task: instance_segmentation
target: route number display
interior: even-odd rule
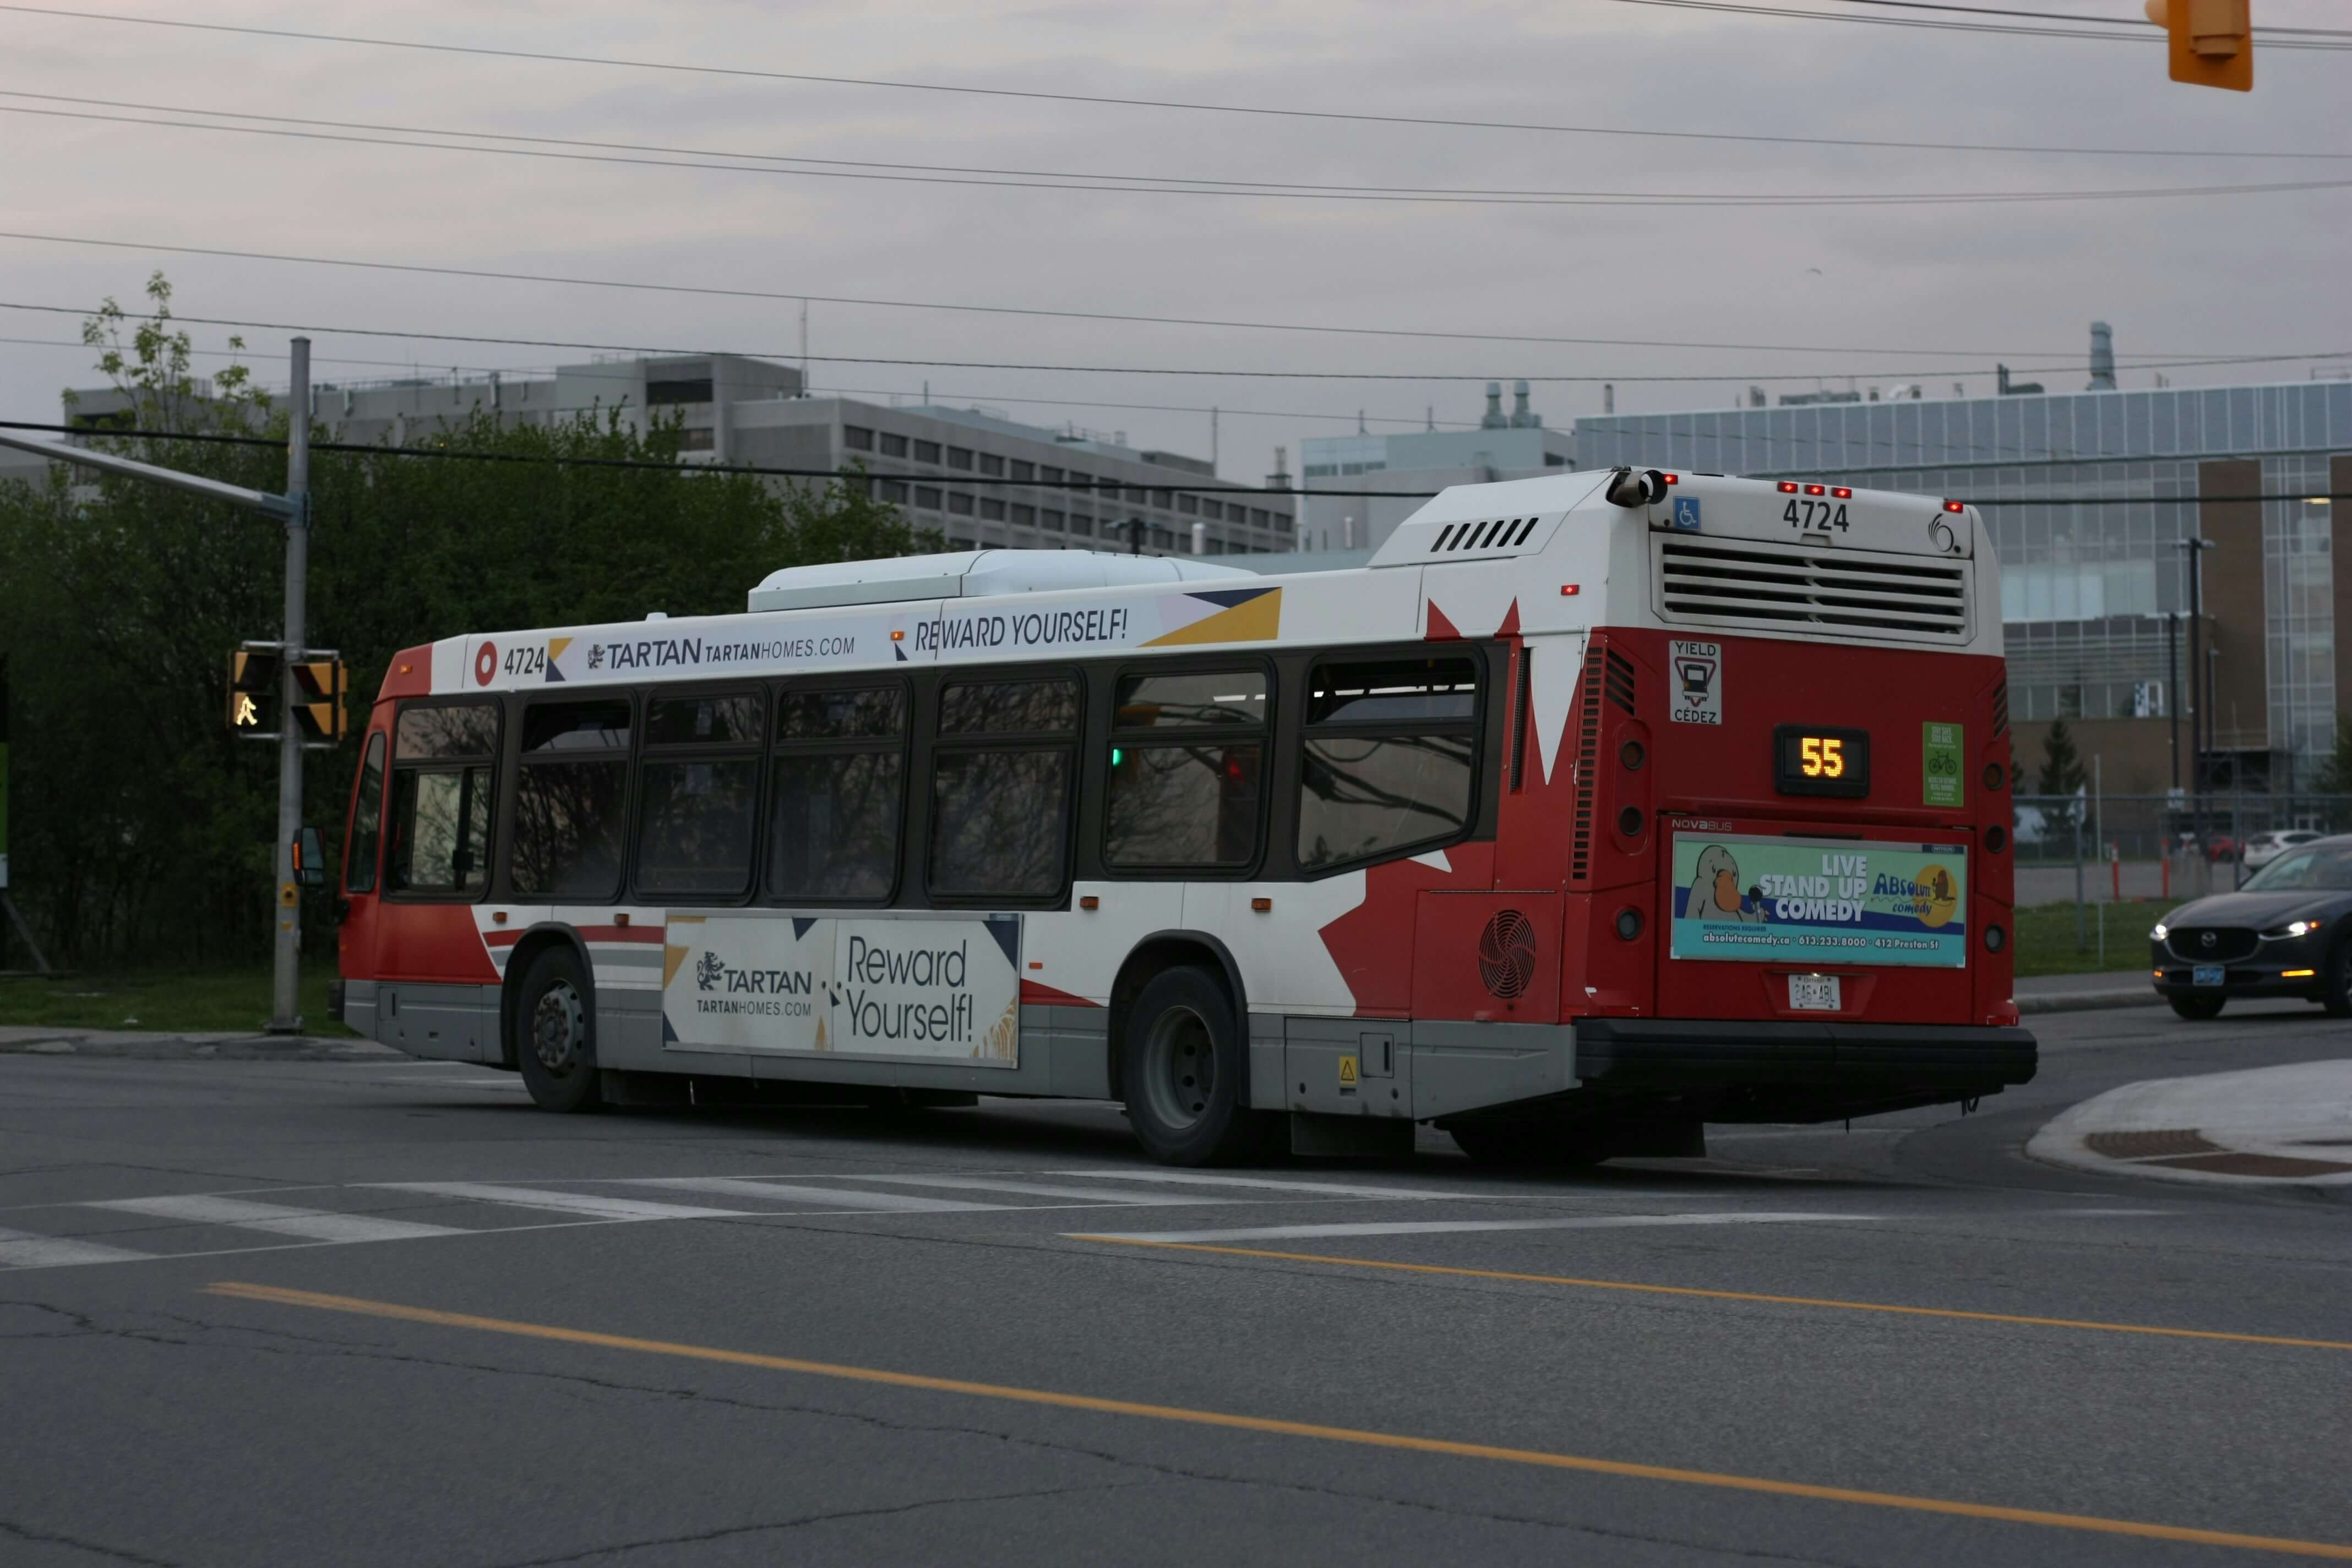
[[[1864,798],[1870,793],[1870,734],[1865,730],[1796,725],[1783,725],[1775,729],[1775,785],[1780,794],[1821,795],[1843,798]]]

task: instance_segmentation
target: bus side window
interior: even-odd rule
[[[379,731],[370,736],[359,779],[351,832],[347,840],[343,882],[346,894],[372,893],[376,886],[383,807],[385,735]]]
[[[1298,864],[1310,872],[1395,855],[1459,836],[1472,818],[1478,685],[1477,665],[1466,657],[1369,661],[1319,666],[1309,676],[1297,847]]]
[[[1267,701],[1267,679],[1262,670],[1133,675],[1119,680],[1109,751],[1103,853],[1105,863],[1117,868],[1241,868],[1255,859]]]
[[[929,881],[933,891],[951,898],[1050,898],[1059,893],[1067,876],[1067,826],[1079,709],[1078,683],[1064,679],[950,682],[941,688],[938,742],[934,763]]]
[[[640,820],[635,885],[646,894],[732,899],[750,891],[753,871],[754,815],[763,704],[757,691],[647,698],[646,730],[646,756],[641,764]]]
[[[388,850],[384,858],[384,884],[387,891],[475,898],[487,887],[494,756],[498,743],[499,710],[486,703],[410,706],[401,712],[394,727]],[[362,816],[372,860],[374,828]],[[363,836],[355,826],[354,843]]]
[[[786,691],[779,699],[769,799],[768,894],[780,900],[816,902],[877,901],[888,898],[898,879],[908,706],[906,688],[896,684],[880,687]]]
[[[524,710],[512,830],[510,884],[515,896],[572,901],[605,901],[618,895],[621,879],[631,735],[631,703],[625,698],[538,705]]]

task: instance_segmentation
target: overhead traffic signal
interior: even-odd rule
[[[2179,82],[2247,91],[2252,87],[2253,45],[2249,0],[2146,0],[2147,16],[2168,33],[2169,78]]]
[[[226,717],[230,732],[252,738],[275,738],[277,731],[273,723],[280,696],[281,657],[276,651],[240,649],[229,654]]]
[[[340,658],[298,661],[290,667],[300,700],[293,707],[293,714],[306,738],[331,742],[340,742],[346,734],[345,691],[345,666]]]

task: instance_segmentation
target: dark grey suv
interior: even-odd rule
[[[2332,1016],[2352,1016],[2352,835],[2325,837],[2283,852],[2236,891],[2195,900],[2168,913],[2151,931],[2154,987],[2183,1018],[2206,1019],[2216,1016],[2231,998],[2292,997],[2319,1002]]]

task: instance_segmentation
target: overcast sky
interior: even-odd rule
[[[2112,321],[2127,387],[2154,384],[2144,357],[2352,352],[2352,190],[1963,205],[1700,208],[1402,203],[956,184],[670,168],[0,113],[0,229],[133,243],[125,250],[0,238],[0,301],[87,309],[165,268],[183,314],[311,324],[320,380],[552,366],[584,351],[354,335],[356,328],[793,355],[799,305],[175,255],[144,247],[183,245],[719,288],[1328,326],[1761,345],[1712,349],[1471,342],[1049,320],[817,303],[808,312],[814,355],[1344,374],[1344,380],[1260,379],[814,363],[816,387],[971,402],[1206,455],[1211,405],[1222,406],[1222,471],[1253,480],[1303,437],[1348,432],[1360,408],[1375,431],[1475,421],[1485,378],[1541,377],[1534,403],[1553,425],[1598,410],[1609,377],[1621,412],[1727,405],[1741,387],[1924,382],[1931,396],[1990,391],[1995,355],[2061,390],[2082,384],[2089,321]],[[768,80],[232,35],[0,10],[0,107],[193,121],[221,111],[751,154],[1103,176],[1509,191],[1819,195],[2094,191],[2352,179],[2352,52],[2263,51],[2251,96],[2171,85],[2159,47],[1736,16],[1594,0],[1521,5],[825,5],[682,0],[338,5],[82,0],[89,11],[772,71],[1275,108],[1682,132],[2196,150],[2336,151],[2334,162],[1866,150],[1321,121]],[[0,416],[54,419],[61,386],[96,383],[73,316],[0,309]],[[2259,0],[2262,25],[2352,27],[2342,0]],[[2176,384],[2305,379],[2314,363],[2167,369]],[[262,379],[282,382],[285,331],[245,329]],[[2081,15],[2136,16],[2138,0],[2006,0]],[[1864,11],[1841,0],[1769,0],[1791,8]],[[192,328],[208,350],[232,329]]]

